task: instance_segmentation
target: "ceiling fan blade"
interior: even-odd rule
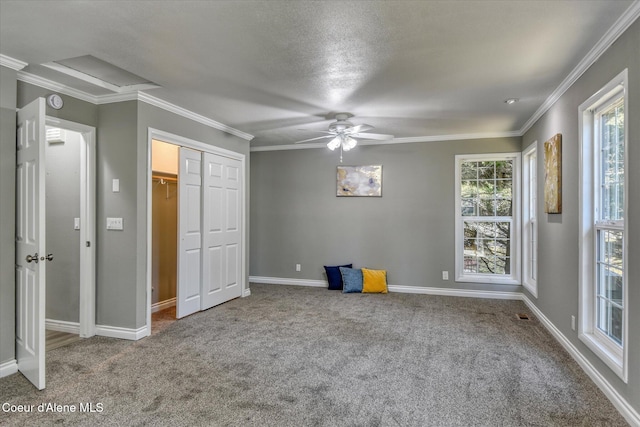
[[[352,137],[354,137],[367,140],[367,139],[376,140],[389,140],[395,138],[393,137],[395,136],[386,134],[364,133],[358,133],[356,134],[351,134]]]
[[[295,142],[295,144],[303,143],[317,140],[334,137],[333,133],[332,135],[328,135],[317,137],[312,138]]]
[[[322,133],[335,135],[336,134],[335,132],[319,130],[300,129],[298,129],[296,130],[300,131],[311,132],[318,133]]]
[[[364,132],[369,130],[374,129],[374,127],[370,125],[366,124],[361,124],[349,128],[345,130],[345,133],[352,135],[360,132]]]

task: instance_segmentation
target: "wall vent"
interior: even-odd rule
[[[531,320],[528,314],[524,313],[519,313],[515,316],[520,320]]]

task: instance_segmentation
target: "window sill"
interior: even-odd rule
[[[509,285],[521,285],[521,282],[517,279],[509,277],[498,277],[484,276],[458,275],[455,279],[456,282],[469,283],[482,283],[486,284]]]
[[[579,333],[579,339],[595,354],[619,377],[626,383],[628,382],[627,374],[627,370],[625,366],[623,355],[619,355],[614,353],[593,334],[591,333]]]

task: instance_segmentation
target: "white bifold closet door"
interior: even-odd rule
[[[203,156],[204,162],[203,190],[203,277],[202,310],[209,308],[241,296],[241,237],[241,163],[237,160],[205,152]]]
[[[179,203],[178,213],[178,279],[176,305],[176,317],[181,318],[200,310],[201,303],[202,219],[202,205],[201,201],[202,179],[202,152],[180,147],[178,175],[179,187],[178,199]]]
[[[242,292],[241,272],[242,226],[242,215],[241,206],[242,188],[241,161],[211,153],[197,151],[181,147],[180,152],[179,183],[179,246],[177,304],[177,317],[180,318],[200,310],[204,310],[241,296]]]

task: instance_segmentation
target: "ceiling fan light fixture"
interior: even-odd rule
[[[340,146],[342,142],[340,135],[338,135],[327,144],[327,147],[332,151],[339,147],[341,147]]]
[[[343,149],[346,151],[348,151],[355,147],[357,144],[357,140],[348,136],[344,136],[343,142]]]

